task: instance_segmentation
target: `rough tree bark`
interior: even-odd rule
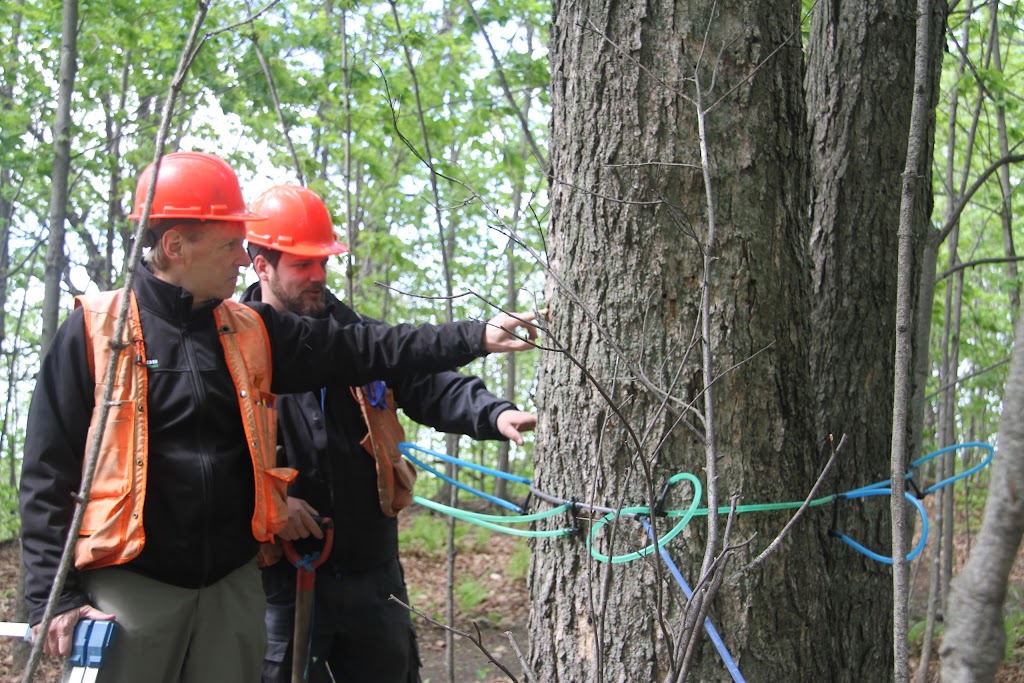
[[[716,219],[710,319],[715,397],[719,496],[724,504],[735,494],[745,503],[801,500],[817,475],[807,370],[808,315],[805,200],[806,151],[798,2],[654,2],[643,5],[592,1],[555,4],[551,37],[552,99],[552,216],[548,243],[554,286],[550,287],[551,344],[563,344],[608,396],[563,354],[545,354],[538,391],[540,424],[535,453],[535,486],[556,496],[613,507],[650,504],[669,476],[682,470],[702,475],[705,446],[700,418],[685,409],[690,401],[703,413],[698,307],[709,216],[698,151],[694,74],[699,76],[708,113],[706,126]],[[683,593],[655,558],[617,565],[595,563],[580,541],[553,539],[536,542],[531,569],[531,665],[543,681],[661,681],[670,675],[681,624]],[[822,594],[825,568],[815,525],[799,525],[778,553],[750,573],[732,574],[710,614],[748,680],[829,680],[828,633]],[[788,518],[784,514],[741,515],[732,540],[755,539],[735,555],[735,568],[765,546]],[[693,584],[701,563],[703,522],[694,522],[669,548],[684,577]],[[729,679],[713,648],[703,644],[690,680],[713,681]],[[646,542],[641,526],[625,518],[615,528],[615,552],[633,550]],[[669,508],[681,508],[689,494],[682,484],[668,497]]]
[[[867,1],[817,4],[811,21],[806,88],[811,145],[811,208],[814,310],[811,364],[816,400],[816,438],[847,436],[848,444],[831,483],[840,492],[888,478],[892,415],[894,336],[897,272],[895,219],[899,212],[900,182],[906,151],[906,133],[910,117],[915,23],[913,5]],[[837,628],[828,652],[837,660],[837,681],[875,680],[892,662],[892,639],[878,635],[891,633],[892,607],[889,569],[840,545],[826,545],[828,606],[834,624],[845,624],[854,613],[862,629]],[[852,529],[867,546],[882,549],[890,547],[888,512],[883,497],[860,504],[839,504],[837,522],[843,530]],[[843,590],[854,582],[866,590]]]
[[[853,2],[815,4],[809,39],[806,89],[811,145],[811,250],[813,262],[812,379],[816,397],[816,437],[820,441],[845,434],[848,440],[831,483],[836,491],[844,491],[888,478],[891,437],[897,269],[897,220],[913,90],[916,11],[912,5],[861,0]],[[829,649],[835,681],[885,680],[892,661],[892,601],[890,568],[853,553],[842,544],[823,544],[827,568],[827,603],[834,636]],[[890,548],[889,511],[883,497],[838,505],[836,524],[874,549]],[[925,227],[932,205],[927,186],[931,167],[924,163],[914,225]],[[932,56],[941,55],[941,31],[933,30]],[[929,125],[926,146],[930,150],[934,133]]]

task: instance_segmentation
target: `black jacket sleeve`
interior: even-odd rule
[[[340,324],[331,317],[314,319],[276,310],[267,303],[248,302],[263,319],[271,341],[274,368],[272,385],[274,393],[292,393],[312,390],[329,384],[360,385],[376,379],[396,381],[409,372],[437,372],[459,367],[486,354],[483,345],[484,323],[466,321],[436,325],[388,325]]]
[[[394,390],[396,401],[409,418],[442,432],[468,435],[475,440],[507,440],[498,431],[496,425],[498,415],[505,410],[517,408],[512,402],[499,398],[490,392],[480,377],[464,375],[449,370],[435,373],[405,373],[389,384]],[[360,316],[332,295],[327,299],[332,305],[335,318],[338,322],[360,321],[367,326],[387,325],[381,321]]]
[[[58,330],[40,368],[28,415],[19,496],[21,523],[22,557],[25,567],[25,596],[31,624],[40,622],[55,578],[74,511],[74,497],[80,486],[87,434],[94,403],[94,382],[89,368],[82,309],[76,309]],[[55,612],[60,613],[88,602],[73,563]]]
[[[517,408],[512,402],[500,398],[491,393],[480,378],[448,371],[432,374],[415,374],[399,380],[392,384],[398,404],[411,419],[442,432],[464,434],[476,440],[507,440],[497,430],[496,423],[498,415],[503,411]]]

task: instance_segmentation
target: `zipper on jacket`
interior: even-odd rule
[[[197,454],[199,458],[201,474],[200,519],[202,584],[206,585],[212,569],[212,553],[210,533],[210,505],[209,484],[211,477],[210,459],[201,435],[203,430],[197,429]],[[200,419],[205,412],[207,396],[196,358],[193,333],[187,321],[181,323],[180,331],[182,343],[187,360],[196,405],[197,415]]]

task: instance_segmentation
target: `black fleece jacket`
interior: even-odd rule
[[[359,445],[367,430],[349,385],[325,382],[317,391],[281,396],[278,401],[278,444],[283,459],[280,464],[298,469],[299,475],[289,488],[289,495],[305,500],[321,514],[335,519],[335,539],[330,560],[322,570],[349,574],[373,570],[398,556],[397,519],[381,513],[377,492],[375,460]],[[480,378],[447,371],[438,373],[410,372],[388,381],[399,407],[411,419],[442,432],[464,434],[478,440],[505,440],[496,427],[497,416],[503,411],[517,408],[513,403],[493,395]],[[322,317],[330,317],[342,325],[363,322],[368,326],[381,325],[378,321],[364,318],[327,291],[327,307]],[[261,286],[257,283],[248,288],[241,298],[243,302],[261,301]],[[288,562],[278,562],[272,571],[292,571]]]
[[[254,494],[252,472],[234,389],[217,334],[213,311],[219,300],[194,306],[189,292],[160,280],[140,264],[133,288],[138,299],[148,367],[149,472],[143,513],[147,544],[139,556],[124,566],[161,581],[185,588],[211,585],[253,558],[258,547],[250,528]],[[22,525],[22,548],[26,571],[26,598],[32,624],[40,622],[73,515],[73,496],[80,486],[88,427],[94,407],[94,380],[89,371],[82,310],[73,311],[60,327],[41,366],[28,417],[19,500]],[[274,393],[306,392],[327,384],[358,385],[377,378],[394,379],[405,371],[447,370],[484,355],[482,322],[464,322],[435,326],[339,325],[333,318],[313,319],[277,311],[266,304],[252,304],[264,322],[271,342]],[[58,613],[88,602],[76,572],[72,570],[59,600]]]

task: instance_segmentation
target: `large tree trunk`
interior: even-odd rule
[[[549,291],[552,324],[549,344],[560,344],[587,369],[585,373],[565,355],[546,354],[541,371],[535,485],[556,496],[613,507],[650,504],[670,475],[683,470],[703,475],[706,450],[717,451],[717,487],[723,504],[735,495],[747,503],[802,500],[822,464],[815,453],[806,365],[808,330],[804,116],[798,2],[736,2],[727,9],[706,2],[607,4],[598,1],[555,4],[551,38],[552,96],[552,213],[549,246],[553,274],[562,282]],[[670,674],[682,625],[683,592],[655,556],[624,564],[597,564],[578,540],[538,540],[531,565],[531,664],[543,681],[660,681]],[[829,680],[828,634],[837,624],[825,621],[823,535],[810,523],[798,525],[779,552],[750,572],[731,576],[710,614],[748,680]],[[755,539],[735,555],[730,571],[763,549],[788,518],[784,513],[742,514],[731,540]],[[691,586],[700,570],[706,524],[698,520],[668,548]],[[705,249],[711,226],[707,196],[713,196],[715,237],[710,288],[710,338],[701,340],[699,313]],[[715,443],[705,443],[706,426],[685,405],[709,415],[700,344],[711,344]],[[694,74],[699,76],[708,113],[705,125],[711,188],[705,188],[701,171]],[[729,678],[714,650],[703,641],[690,680],[715,681]],[[641,525],[625,517],[615,528],[615,553],[633,550],[646,542]],[[690,494],[682,483],[672,493],[666,507],[680,509]]]
[[[808,46],[807,102],[810,132],[813,293],[812,377],[816,395],[816,425],[818,442],[845,434],[848,440],[832,482],[835,491],[845,491],[888,478],[891,437],[897,270],[897,220],[913,92],[916,11],[912,3],[894,4],[875,0],[816,4]],[[892,661],[892,598],[890,569],[839,544],[824,544],[828,572],[825,589],[834,639],[828,647],[835,681],[885,680]],[[836,524],[869,547],[884,551],[891,546],[888,504],[883,497],[856,504],[840,504]],[[926,218],[931,205],[928,200],[917,214]]]

